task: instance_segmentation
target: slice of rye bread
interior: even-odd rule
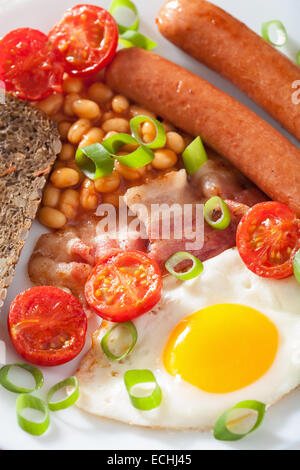
[[[6,296],[6,291],[13,279],[15,267],[38,209],[41,199],[43,189],[52,166],[61,148],[61,144],[56,124],[40,111],[26,102],[6,94],[5,104],[0,104],[0,309]]]

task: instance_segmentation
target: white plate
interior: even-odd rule
[[[176,449],[300,449],[300,391],[293,393],[269,411],[262,427],[255,433],[239,443],[226,444],[215,441],[209,433],[159,431],[133,427],[97,418],[81,412],[75,408],[51,414],[51,427],[45,435],[39,438],[32,437],[21,430],[16,423],[15,414],[15,396],[0,387],[0,448],[9,449]],[[299,0],[250,0],[241,2],[240,0],[214,0],[215,3],[245,22],[259,34],[262,22],[274,19],[282,20],[288,31],[291,41],[285,50],[293,59],[300,46],[299,15]],[[140,9],[141,25],[140,30],[159,43],[157,52],[204,77],[248,106],[280,130],[280,126],[232,85],[173,46],[158,34],[154,20],[164,0],[134,0]],[[46,31],[58,20],[65,9],[76,4],[76,0],[0,0],[0,36],[17,27],[30,26]],[[15,353],[7,336],[6,320],[10,303],[19,292],[30,286],[26,270],[28,259],[35,243],[43,228],[36,222],[33,227],[19,262],[13,284],[9,290],[0,320],[0,340],[5,340],[7,347],[7,363],[13,362],[19,359]],[[68,365],[44,370],[46,389],[74,372],[81,358],[78,358]],[[94,3],[107,8],[110,0],[95,0]]]

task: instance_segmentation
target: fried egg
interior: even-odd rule
[[[225,411],[244,400],[257,400],[269,405],[273,404],[300,384],[300,291],[298,282],[293,278],[278,281],[259,278],[245,267],[236,249],[231,249],[204,263],[202,275],[190,281],[183,282],[171,276],[164,278],[162,299],[152,311],[134,320],[138,333],[138,341],[130,354],[119,362],[111,362],[102,351],[101,339],[113,324],[105,322],[94,335],[92,348],[83,361],[77,374],[80,388],[80,397],[77,405],[89,413],[135,425],[176,429],[192,429],[205,430],[213,427],[218,417]],[[160,406],[149,411],[142,411],[133,407],[124,383],[124,373],[132,369],[148,369],[152,371],[161,389],[162,399]]]

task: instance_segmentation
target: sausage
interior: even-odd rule
[[[295,81],[300,79],[300,69],[290,60],[242,23],[223,10],[204,0],[168,0],[162,8],[157,19],[158,28],[165,37],[185,51],[232,82],[262,107],[300,141],[300,105],[293,103],[292,96],[295,91],[292,86]]]
[[[171,122],[177,127],[194,136],[200,135],[206,144],[225,157],[272,199],[286,204],[300,216],[300,150],[269,124],[239,102],[206,81],[177,65],[151,52],[136,48],[129,48],[119,52],[107,70],[106,80],[112,88],[151,110],[159,116]]]

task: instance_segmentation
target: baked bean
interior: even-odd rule
[[[58,128],[60,135],[62,139],[67,139],[68,134],[69,130],[72,125],[73,124],[67,121],[63,121],[59,123]]]
[[[51,175],[50,179],[54,186],[58,188],[66,188],[77,185],[79,181],[79,173],[74,170],[70,168],[65,167],[60,169],[54,170],[54,171]]]
[[[106,204],[110,204],[117,208],[119,207],[119,200],[120,194],[116,193],[106,193],[102,195],[104,196],[103,197],[102,202]]]
[[[63,143],[61,151],[59,155],[60,160],[65,161],[67,161],[75,157],[75,149],[73,145],[68,143]]]
[[[158,170],[163,170],[172,168],[177,162],[177,156],[173,150],[167,149],[159,149],[154,152],[155,157],[152,163],[153,168],[154,168]]]
[[[81,96],[77,93],[70,93],[65,97],[64,104],[63,108],[65,115],[70,116],[75,116],[75,114],[73,110],[73,103],[76,101],[81,99]]]
[[[104,103],[112,99],[113,97],[113,93],[111,89],[108,86],[101,82],[96,82],[89,87],[88,91],[88,95],[90,98],[98,103]]]
[[[73,219],[76,217],[80,202],[80,199],[79,192],[75,190],[71,189],[66,189],[62,194],[59,201],[59,208],[64,214],[68,219]]]
[[[185,147],[185,142],[182,136],[176,132],[171,131],[166,134],[167,138],[166,146],[171,150],[173,150],[175,153],[180,154],[184,151]]]
[[[62,94],[52,94],[45,99],[39,102],[37,105],[38,108],[48,115],[53,115],[57,113],[61,108],[63,104],[64,98]]]
[[[46,226],[53,229],[60,229],[66,224],[67,220],[65,215],[60,211],[56,209],[49,207],[42,207],[39,211],[39,216],[38,216],[41,223]]]
[[[97,208],[98,204],[98,196],[95,190],[94,182],[86,178],[83,182],[81,187],[80,194],[80,203],[82,207],[86,210],[94,210]]]
[[[83,89],[83,83],[81,79],[74,77],[68,77],[64,80],[63,85],[63,91],[66,93],[76,93],[80,94]]]
[[[105,135],[103,138],[103,140],[105,140],[114,135],[118,134],[118,133],[114,131],[111,131],[106,134]]]
[[[98,104],[91,100],[84,99],[80,99],[73,102],[72,107],[73,112],[80,118],[84,118],[93,120],[101,116],[101,111],[98,105]]]
[[[62,111],[59,111],[59,112],[52,115],[51,114],[51,118],[59,124],[60,123],[64,121],[68,118]]]
[[[116,95],[112,100],[112,107],[113,111],[120,114],[125,112],[128,111],[129,107],[129,102],[127,98],[121,95]]]
[[[94,183],[96,191],[103,193],[109,193],[115,191],[120,186],[120,182],[121,182],[119,173],[117,171],[113,171],[113,173],[109,175],[100,178],[94,181]]]
[[[149,143],[153,142],[156,137],[156,133],[157,134],[155,125],[150,121],[147,121],[143,123],[141,127],[141,134],[142,138],[145,143]]]
[[[104,131],[100,128],[96,127],[92,127],[84,136],[79,144],[79,148],[85,147],[96,143],[101,143],[103,139],[104,135]]]
[[[166,121],[163,121],[162,124],[164,128],[166,133],[174,131],[175,129],[173,125]]]
[[[108,120],[116,117],[116,116],[112,111],[108,111],[104,113],[102,117],[102,122],[104,122]]]
[[[86,119],[79,119],[73,124],[69,130],[68,135],[68,139],[71,143],[78,144],[82,139],[84,135],[88,132],[91,127],[91,123],[90,120]]]
[[[112,131],[120,132],[121,133],[125,133],[129,132],[129,128],[130,129],[128,120],[123,118],[113,118],[106,121],[102,124],[102,129],[103,129],[105,133]]]
[[[118,161],[115,162],[115,167],[116,171],[120,174],[127,180],[132,181],[140,179],[145,175],[146,171],[146,167],[136,168],[131,168],[126,166],[122,164]],[[119,152],[118,155],[122,157],[122,152]]]
[[[45,188],[43,193],[43,197],[42,201],[44,206],[46,206],[54,208],[58,205],[60,197],[60,191],[59,189],[54,187],[52,184],[48,183]]]
[[[145,115],[155,119],[156,118],[155,114],[143,108],[133,105],[134,106],[130,106],[129,114],[131,118],[141,115]]]

